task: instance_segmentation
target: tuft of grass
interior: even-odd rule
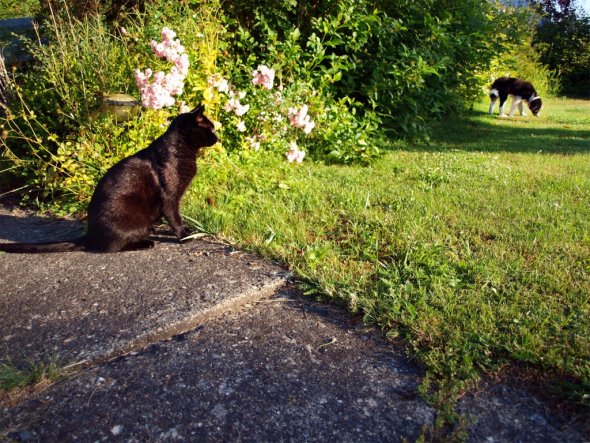
[[[29,386],[52,382],[58,379],[62,376],[62,372],[58,366],[53,363],[34,363],[29,367],[25,369],[20,369],[13,365],[5,363],[0,363],[0,392],[8,392]]]
[[[186,199],[185,212],[207,231],[218,233],[245,247],[281,261],[299,277],[306,291],[348,306],[351,311],[363,313],[366,320],[382,327],[389,336],[404,336],[428,372],[429,383],[452,393],[484,373],[497,371],[516,361],[568,380],[572,401],[587,403],[590,377],[590,115],[590,101],[548,99],[541,117],[498,118],[486,115],[487,103],[482,103],[468,116],[451,118],[436,127],[429,143],[396,143],[384,157],[369,167],[330,166],[314,163],[288,165],[284,159],[265,154],[229,158],[213,148],[200,163],[200,172]]]

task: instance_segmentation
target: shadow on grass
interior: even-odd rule
[[[434,125],[431,140],[426,144],[422,143],[414,146],[415,150],[440,150],[455,149],[467,151],[482,152],[544,153],[566,155],[571,154],[590,153],[590,129],[576,129],[583,126],[575,123],[570,125],[553,122],[545,122],[545,127],[541,127],[542,121],[537,121],[533,116],[501,119],[496,115],[492,117],[483,112],[474,111],[468,115],[450,117]]]

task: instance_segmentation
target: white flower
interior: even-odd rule
[[[288,108],[288,117],[290,122],[292,126],[303,129],[305,134],[309,134],[315,126],[315,123],[312,121],[307,113],[308,111],[308,105],[303,105],[300,109],[294,108]]]
[[[299,149],[295,141],[290,142],[290,148],[288,152],[286,154],[288,162],[290,163],[294,161],[298,163],[302,162],[306,154],[304,151],[300,150]]]
[[[214,74],[214,75],[208,78],[208,85],[216,89],[220,92],[222,93],[226,93],[230,92],[230,87],[228,81],[225,79],[219,74]]]
[[[311,121],[307,121],[303,129],[305,134],[309,134],[315,126],[315,122]]]
[[[238,101],[238,103],[235,109],[235,112],[238,117],[244,115],[249,110],[250,106],[249,104],[245,105],[241,105]]]
[[[179,109],[180,113],[187,113],[191,111],[191,109],[183,100],[180,104]]]
[[[252,71],[252,83],[256,85],[260,85],[264,87],[264,88],[268,90],[272,89],[275,75],[275,71],[273,69],[269,68],[265,65],[259,65],[257,70]]]
[[[251,136],[253,137],[246,137],[246,141],[250,144],[250,146],[254,151],[258,151],[259,150],[261,145],[256,136]]]

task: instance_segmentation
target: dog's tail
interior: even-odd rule
[[[0,251],[11,253],[46,253],[61,252],[80,251],[85,250],[85,236],[84,236],[74,240],[63,242],[33,243],[4,243],[0,244]]]

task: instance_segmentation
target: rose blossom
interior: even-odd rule
[[[292,126],[303,129],[305,134],[309,134],[315,126],[315,122],[312,121],[307,113],[308,109],[308,105],[303,105],[300,109],[294,108],[288,108],[288,117],[290,122]]]
[[[259,65],[257,70],[252,71],[252,76],[253,78],[252,83],[255,85],[260,85],[264,87],[264,88],[268,90],[272,89],[274,80],[275,72],[273,69],[269,68],[265,65]]]
[[[135,72],[135,80],[141,95],[143,106],[154,109],[158,109],[174,105],[175,100],[172,96],[182,94],[185,79],[187,75],[190,64],[188,55],[184,53],[185,49],[177,38],[175,41],[176,33],[165,26],[161,31],[162,38],[162,42],[151,41],[151,46],[153,51],[158,57],[163,58],[174,64],[169,73],[158,72],[154,74],[149,68],[143,72],[138,69]]]
[[[288,152],[286,154],[288,162],[290,163],[294,161],[298,163],[302,162],[306,154],[304,151],[300,150],[299,149],[295,141],[290,142],[290,148]]]

